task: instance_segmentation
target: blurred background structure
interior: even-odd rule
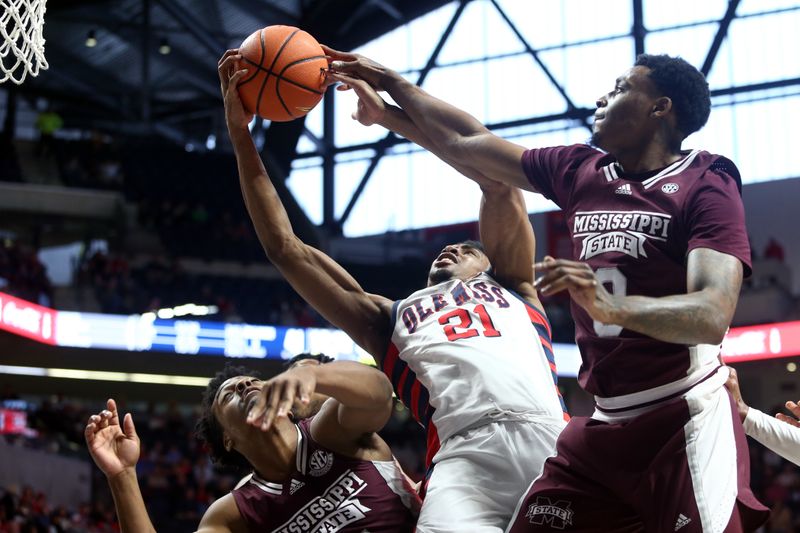
[[[469,111],[500,134],[530,147],[587,141],[594,103],[641,52],[681,55],[709,77],[713,107],[709,124],[684,144],[729,156],[740,167],[755,273],[745,284],[724,353],[737,368],[746,400],[771,414],[787,399],[799,400],[797,366],[800,356],[800,162],[794,142],[800,113],[800,0],[553,0],[49,0],[43,28],[49,69],[19,85],[0,86],[0,531],[113,531],[113,504],[82,444],[84,419],[112,395],[135,414],[145,446],[141,463],[143,490],[154,519],[164,531],[191,531],[209,502],[230,489],[238,474],[214,469],[191,435],[202,384],[231,357],[270,375],[280,371],[283,360],[302,350],[326,351],[340,358],[363,359],[365,354],[332,329],[287,286],[263,255],[243,206],[225,125],[215,65],[220,55],[260,27],[275,24],[297,25],[336,49],[359,51],[407,75],[432,93]],[[445,243],[476,237],[479,191],[432,156],[378,127],[363,128],[349,118],[355,104],[352,94],[333,91],[306,118],[287,123],[252,122],[251,129],[298,234],[342,263],[369,290],[399,299],[423,285],[431,258]],[[754,489],[776,510],[769,531],[800,531],[800,477],[797,469],[751,442]],[[575,382],[573,327],[564,296],[545,301],[555,334],[564,395],[573,414],[587,414],[592,404]],[[562,215],[542,196],[526,195],[540,255],[569,256],[570,243]],[[384,433],[411,476],[421,476],[424,437],[400,405]]]

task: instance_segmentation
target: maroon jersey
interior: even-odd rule
[[[267,482],[254,473],[244,480],[232,493],[241,514],[252,532],[298,533],[305,532],[325,533],[344,532],[412,532],[416,521],[408,506],[415,497],[394,461],[368,461],[346,457],[326,449],[311,438],[309,426],[311,418],[297,423],[298,442],[295,471],[285,483]]]
[[[738,170],[729,159],[703,151],[693,151],[662,170],[642,176],[624,175],[613,157],[583,144],[570,146],[528,150],[522,157],[523,168],[531,184],[565,211],[573,244],[574,259],[587,262],[607,289],[614,294],[658,297],[687,293],[687,253],[696,248],[708,248],[737,257],[743,264],[746,275],[750,270],[750,251],[745,225]],[[573,303],[572,312],[576,325],[576,340],[583,358],[578,382],[590,393],[607,398],[645,391],[665,385],[695,380],[717,365],[718,347],[681,345],[665,342],[616,326],[594,322],[584,309]],[[662,387],[653,394],[674,392],[674,387]],[[647,401],[654,398],[645,394],[636,399]]]

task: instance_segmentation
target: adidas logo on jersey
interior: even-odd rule
[[[691,519],[680,513],[676,523],[673,531],[677,531],[685,526],[691,522]]]
[[[615,194],[628,195],[632,195],[632,190],[630,184],[625,184],[620,186],[615,190]]]
[[[292,495],[298,490],[304,486],[305,484],[304,482],[293,479],[292,478],[289,492],[291,496]]]

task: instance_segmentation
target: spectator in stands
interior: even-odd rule
[[[773,418],[758,410],[749,406],[744,402],[740,389],[736,370],[732,368],[726,386],[736,401],[741,419],[747,434],[771,450],[795,464],[800,466],[800,422],[792,417],[780,413]],[[800,407],[794,402],[788,401],[785,406],[796,416],[800,418]]]
[[[774,237],[770,237],[766,247],[763,255],[765,259],[771,259],[775,260],[779,262],[784,262],[785,258],[785,253],[784,248]]]
[[[35,152],[38,157],[53,157],[55,154],[55,145],[54,134],[63,127],[63,120],[60,115],[56,112],[48,102],[46,109],[39,114],[36,120],[35,125],[39,133],[39,138]]]

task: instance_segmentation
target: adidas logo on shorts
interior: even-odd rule
[[[691,519],[680,513],[676,523],[673,531],[677,531],[685,526],[691,522]]]

